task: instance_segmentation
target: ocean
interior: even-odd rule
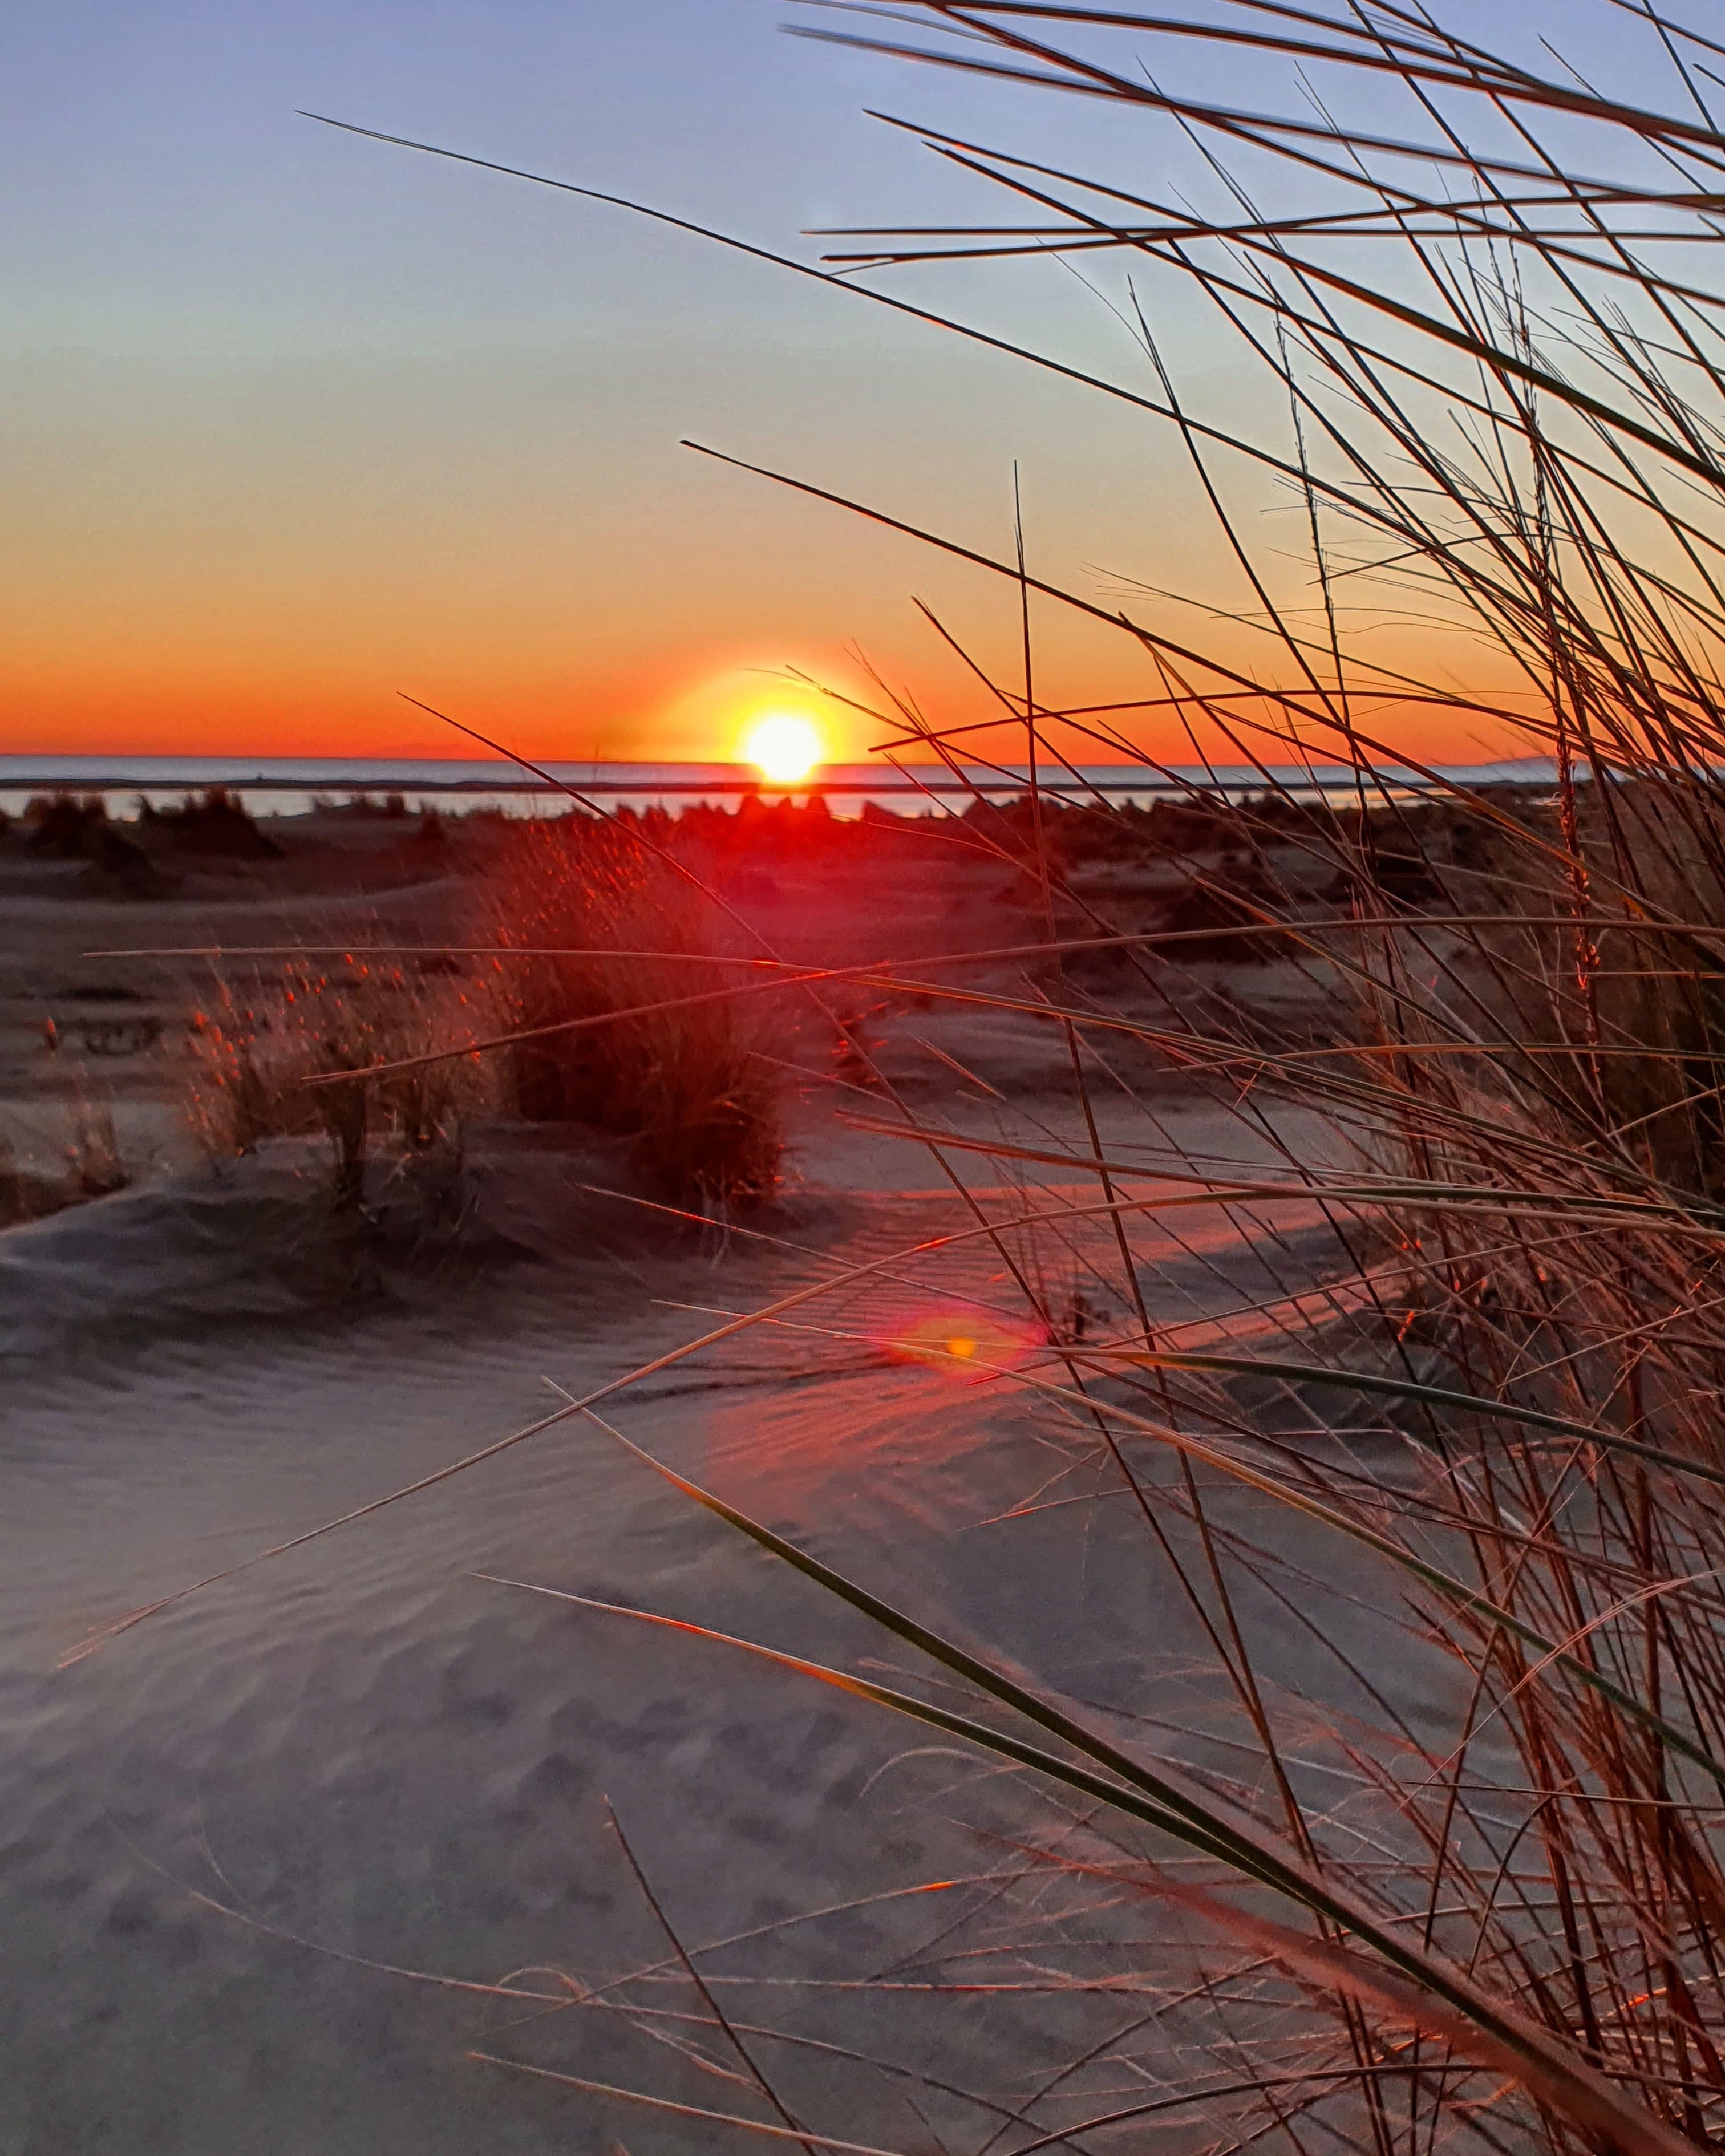
[[[794,790],[769,787],[752,766],[717,763],[559,762],[542,767],[552,783],[503,760],[92,756],[0,756],[0,808],[18,814],[34,794],[66,791],[102,795],[112,814],[125,814],[140,797],[157,807],[172,806],[189,793],[219,785],[239,795],[254,814],[306,814],[321,801],[398,793],[413,807],[493,805],[523,816],[553,813],[566,804],[568,791],[614,806],[675,808],[696,802],[732,805],[749,793],[798,800],[819,793],[837,814],[855,815],[869,803],[901,813],[957,813],[975,793],[1000,798],[1024,793],[1030,777],[1025,766],[968,764],[956,771],[942,765],[833,764]],[[1117,763],[1078,768],[1044,765],[1039,781],[1050,794],[1072,803],[1175,800],[1209,793],[1239,799],[1273,782],[1307,797],[1327,792],[1350,799],[1356,781],[1344,767],[1162,767]],[[1435,777],[1470,785],[1553,783],[1555,769],[1543,759],[1443,767]],[[1378,778],[1396,791],[1423,791],[1431,781],[1405,767],[1384,767]]]

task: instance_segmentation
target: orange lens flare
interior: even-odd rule
[[[973,1381],[1019,1366],[1036,1346],[1035,1335],[982,1312],[934,1309],[926,1310],[879,1342],[880,1346],[896,1360],[922,1363],[955,1378]]]

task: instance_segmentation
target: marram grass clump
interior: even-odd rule
[[[537,954],[511,963],[506,993],[511,1032],[526,1035],[507,1050],[510,1100],[527,1120],[572,1122],[627,1141],[630,1173],[652,1197],[703,1211],[744,1209],[768,1197],[780,1181],[783,1155],[780,1075],[771,1053],[773,1032],[752,1004],[726,995],[709,965],[711,901],[660,851],[621,824],[577,814],[515,831],[497,864],[494,901],[499,941]]]
[[[380,1147],[409,1152],[456,1140],[464,1119],[484,1111],[497,1097],[494,1069],[476,1046],[494,1029],[496,1004],[489,981],[424,973],[357,952],[342,961],[291,963],[274,979],[254,976],[244,991],[225,986],[213,1009],[193,1017],[193,1074],[187,1105],[187,1121],[203,1152],[215,1161],[244,1157],[273,1137],[321,1137],[330,1146],[331,1194],[338,1209],[353,1209],[362,1202],[366,1162]]]

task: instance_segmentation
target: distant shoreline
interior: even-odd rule
[[[244,796],[270,796],[269,814],[294,813],[279,798],[296,796],[309,808],[314,797],[399,794],[413,800],[556,798],[571,793],[639,803],[814,798],[896,806],[924,798],[941,807],[976,793],[1001,798],[1024,793],[1032,784],[1028,767],[991,764],[962,767],[834,764],[792,788],[769,784],[752,767],[735,764],[567,762],[545,765],[543,779],[502,761],[196,757],[0,757],[0,806],[30,794],[68,793],[144,797],[157,806],[189,792],[221,787]],[[1178,799],[1203,793],[1239,798],[1272,786],[1307,797],[1353,793],[1358,780],[1348,767],[1162,767],[1114,763],[1070,770],[1044,766],[1036,782],[1048,794],[1070,802]],[[1542,787],[1555,783],[1555,767],[1543,759],[1440,767],[1436,780],[1443,785]],[[1433,780],[1404,766],[1386,765],[1368,783],[1404,793],[1431,791]]]

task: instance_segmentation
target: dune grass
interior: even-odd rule
[[[983,1138],[920,1116],[884,1081],[870,1116],[953,1174],[980,1152],[998,1178],[1051,1160],[1091,1195],[983,1202],[945,1245],[988,1247],[1034,1353],[963,1358],[1130,1510],[1146,1570],[1209,1642],[1208,1748],[1040,1685],[628,1444],[628,1453],[877,1628],[905,1666],[839,1669],[742,1641],[795,1682],[836,1686],[1010,1774],[1017,1808],[956,1919],[922,1950],[928,2019],[915,2059],[881,2061],[794,2025],[729,2021],[701,1979],[707,1948],[673,1941],[690,2011],[670,2016],[661,1990],[546,1991],[567,2017],[604,2006],[692,2046],[713,2102],[686,2106],[644,2082],[602,2095],[812,2147],[855,2146],[853,2090],[890,2071],[921,2119],[902,2148],[1175,2148],[1666,2153],[1725,2139],[1725,790],[1720,784],[1725,464],[1717,246],[1725,142],[1710,113],[1719,46],[1646,10],[1638,28],[1672,87],[1656,108],[1558,65],[1503,58],[1416,9],[1220,0],[1201,21],[1017,0],[824,8],[806,32],[1107,104],[1147,129],[1134,173],[1075,175],[921,127],[924,146],[1002,191],[1005,214],[964,233],[857,234],[834,254],[847,266],[1065,254],[1094,277],[1123,256],[1146,388],[1094,379],[1051,353],[1019,355],[1173,431],[1238,564],[1238,591],[1122,608],[1036,578],[1014,547],[988,562],[1025,625],[1024,680],[996,692],[1037,777],[1017,821],[978,810],[966,836],[1041,886],[1050,958],[1019,995],[960,986],[940,966],[857,972],[853,994],[914,993],[1033,1016],[1065,1045],[1081,1140]],[[651,869],[603,837],[582,877],[524,854],[510,932],[571,953],[523,980],[519,1019],[570,1028],[581,1052],[511,1047],[519,1103],[632,1135],[666,1187],[722,1202],[768,1188],[777,1157],[742,1035],[716,1019],[685,1065],[644,1030],[659,998],[603,951],[648,949],[671,986],[699,973]],[[1031,601],[1111,625],[1143,660],[1143,713],[1173,711],[1258,777],[1219,818],[1231,865],[1194,870],[1188,917],[1129,936],[1051,835],[1085,754],[1130,750],[1133,711],[1066,712],[1034,685]],[[1238,1342],[1197,1346],[1152,1308],[1141,1238],[1199,1211],[1262,1249],[1266,1204],[1306,1203],[1357,1261],[1345,1293],[1265,1295]],[[1122,1038],[1233,1091],[1263,1163],[1247,1172],[1117,1144],[1104,1112]],[[1170,285],[1195,295],[1259,374],[1262,429],[1187,405],[1153,332]],[[978,1959],[1043,2006],[1067,2049],[1057,2071],[978,2088],[965,2041]],[[1398,732],[1430,715],[1508,731],[1553,771],[1538,802],[1409,768]],[[823,1275],[429,1479],[439,1483],[740,1332],[822,1322],[821,1305],[928,1250]],[[1327,999],[1330,1036],[1294,1041],[1216,993],[1215,964],[1261,935]],[[1330,1656],[1345,1707],[1279,1688],[1259,1666],[1264,1608]],[[1178,86],[1194,45],[1282,69],[1283,106],[1225,105]],[[1307,551],[1300,589],[1253,544],[1229,490],[1270,484],[1296,515]],[[1106,1322],[1069,1322],[1024,1249],[1079,1247],[1111,1291]],[[957,763],[964,745],[906,705],[880,713],[901,748]],[[1198,152],[1211,191],[1144,192],[1173,150]],[[1107,942],[1127,994],[1093,992],[1077,959]],[[1361,606],[1404,619],[1407,644],[1349,631]],[[1127,819],[1092,801],[1092,845],[1127,850]],[[491,2062],[592,2089],[575,2069],[519,2053]],[[1316,1117],[1326,1148],[1282,1138],[1281,1111]],[[1277,1547],[1274,1522],[1298,1523],[1317,1560]],[[967,336],[932,307],[847,287]],[[1615,37],[1636,26],[1604,5],[1588,18]],[[1457,652],[1498,685],[1461,688]]]
[[[28,1166],[20,1162],[11,1138],[0,1133],[0,1229],[19,1225],[124,1189],[132,1175],[121,1152],[110,1103],[105,1098],[93,1096],[79,1082],[64,1100],[59,1172],[44,1173],[39,1160]]]
[[[1042,1362],[997,1373],[1118,1477],[1143,1514],[1145,1553],[1208,1630],[1236,1764],[1196,1772],[1021,1681],[655,1461],[685,1492],[896,1637],[939,1681],[898,1684],[768,1657],[958,1739],[1027,1776],[1018,1930],[997,1909],[990,1951],[1065,2001],[1126,1994],[1045,2087],[993,2092],[1009,2118],[966,2145],[1024,2150],[1168,2130],[1185,2147],[1661,2150],[1714,2145],[1725,2129],[1720,1836],[1725,1788],[1725,1453],[1720,1445],[1725,809],[1720,767],[1721,290],[1708,262],[1725,144],[1709,112],[1717,46],[1647,12],[1645,35],[1675,85],[1659,110],[1491,53],[1416,10],[1223,5],[1186,25],[1124,8],[913,3],[835,9],[805,33],[1115,104],[1201,152],[1215,184],[1209,208],[1108,173],[1071,174],[919,126],[924,145],[1002,191],[1005,217],[964,233],[856,234],[830,259],[850,268],[1024,254],[1127,259],[1150,393],[1090,382],[1173,427],[1235,553],[1240,598],[1123,613],[1034,579],[1007,549],[992,566],[1024,595],[1111,620],[1143,654],[1147,707],[1177,711],[1262,780],[1230,813],[1243,873],[1192,888],[1188,948],[1129,954],[1168,1012],[1144,1037],[1328,1121],[1347,1165],[1292,1158],[1265,1184],[1312,1195],[1370,1263],[1349,1311],[1282,1319],[1274,1352],[1203,1356],[1160,1337],[1134,1259],[1132,1171],[1097,1139],[1096,1027],[1123,1024],[1070,983],[1048,994],[1091,1141],[1065,1156],[1115,1230],[1117,1325],[1076,1342],[1038,1308]],[[1379,1642],[1353,1663],[1354,1710],[1328,1722],[1258,1678],[1240,1603],[1266,1586],[1320,1632],[1323,1589],[1243,1541],[1225,1507],[1231,1486],[1320,1527],[1374,1598]],[[1345,1052],[1315,1055],[1169,990],[1178,972],[1264,932],[1333,991]],[[1185,408],[1151,328],[1170,282],[1192,287],[1260,372],[1280,438]],[[1529,806],[1420,773],[1424,804],[1383,775],[1409,716],[1493,721],[1552,763],[1549,798]],[[1045,783],[1082,796],[1076,762],[1127,747],[1132,713],[1070,715],[1040,701],[1025,684],[998,691]],[[1322,75],[1325,96],[1268,116],[1180,91],[1190,45],[1215,43]],[[1280,487],[1307,534],[1306,590],[1291,597],[1226,503],[1242,469]],[[1484,696],[1404,666],[1346,628],[1363,598],[1411,618],[1410,649],[1470,646],[1501,685]],[[1147,1903],[1173,1911],[1204,2040],[1175,2012],[1168,1953],[1118,1945],[1097,1979],[1098,1911]],[[1051,855],[1033,781],[1030,843],[1055,931],[1106,928],[1106,911]],[[1462,1706],[1448,1728],[1414,1717],[1399,1677],[1417,1639],[1453,1658]],[[1276,777],[1289,763],[1353,778],[1352,814]],[[938,728],[907,708],[883,711],[902,750],[957,756]],[[1332,878],[1327,908],[1286,872],[1289,839]],[[1253,1195],[1191,1163],[1194,1204]],[[903,1122],[937,1159],[978,1142]],[[932,1955],[933,1993],[960,1995],[965,1968]]]
[[[252,964],[240,980],[218,975],[213,1009],[193,1014],[194,1062],[185,1106],[191,1131],[206,1157],[216,1162],[244,1157],[275,1137],[321,1137],[329,1142],[331,1198],[338,1210],[352,1211],[362,1203],[367,1160],[379,1144],[411,1150],[457,1141],[463,1119],[484,1111],[499,1097],[495,1070],[469,1047],[493,1029],[495,990],[488,973],[467,981],[352,952],[291,959],[272,975]]]
[[[510,1098],[527,1120],[577,1123],[627,1141],[629,1168],[651,1197],[726,1212],[757,1204],[777,1188],[782,1167],[781,1075],[770,1056],[773,1033],[751,1007],[711,996],[713,973],[701,963],[711,953],[713,911],[671,862],[621,821],[578,814],[514,830],[496,870],[493,901],[498,942],[539,954],[510,966],[503,993],[511,1031],[528,1035],[508,1049]]]
[[[321,1133],[330,1140],[333,1195],[342,1210],[361,1203],[367,1158],[378,1142],[416,1148],[456,1139],[465,1120],[487,1111],[531,1123],[564,1124],[624,1142],[628,1173],[644,1196],[730,1214],[758,1204],[778,1186],[783,1164],[781,1028],[714,983],[737,976],[738,956],[713,949],[710,905],[661,846],[633,830],[629,819],[575,814],[501,827],[476,888],[474,945],[399,951],[300,946],[209,953],[247,969],[239,981],[218,973],[215,1008],[194,1014],[195,1065],[187,1107],[193,1130],[208,1158],[242,1157],[270,1137]]]

